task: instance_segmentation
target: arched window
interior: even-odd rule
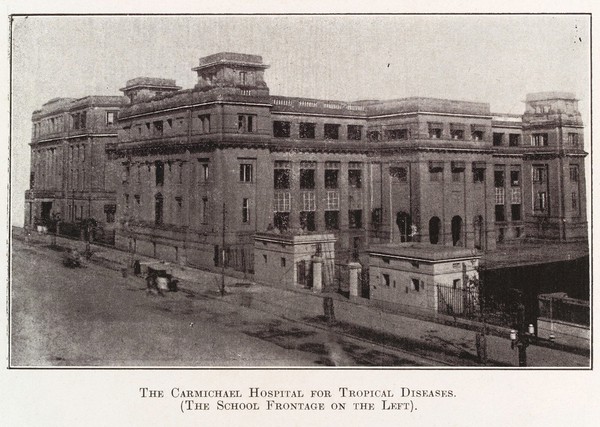
[[[159,225],[163,224],[163,208],[164,200],[163,202],[163,197],[160,193],[155,196],[155,224]]]
[[[400,235],[400,242],[408,242],[412,241],[412,232],[411,234],[412,223],[410,215],[405,212],[398,212],[397,214],[396,223],[398,227]]]
[[[441,220],[437,217],[435,216],[430,219],[429,224],[429,239],[431,244],[437,244],[439,241],[439,237],[441,226]]]
[[[463,246],[462,231],[462,218],[459,216],[453,216],[451,223],[451,229],[453,246]]]

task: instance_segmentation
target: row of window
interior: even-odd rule
[[[274,171],[274,189],[291,189],[291,162],[287,161],[276,161]],[[300,189],[314,189],[316,186],[315,182],[316,162],[306,161],[300,162]],[[335,189],[339,188],[339,176],[340,162],[326,162],[324,173],[324,187],[327,189]],[[362,188],[362,163],[358,162],[350,162],[348,166],[348,185],[352,188]]]
[[[64,131],[64,124],[63,115],[46,119],[34,124],[33,133],[35,137],[45,134]],[[72,113],[70,116],[69,128],[73,130],[78,130],[87,128],[87,111],[80,111],[82,112]],[[108,126],[115,126],[117,119],[118,111],[107,111],[105,117],[105,124]]]
[[[309,231],[316,231],[316,211],[300,211],[299,218],[300,227],[304,230]],[[339,230],[340,228],[339,210],[328,210],[324,212],[324,224],[326,230]],[[273,227],[283,232],[289,229],[291,216],[291,212],[274,212],[274,222]],[[348,225],[350,229],[359,229],[363,227],[362,209],[352,209],[348,211]]]

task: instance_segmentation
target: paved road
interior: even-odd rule
[[[144,280],[134,277],[124,278],[115,271],[92,263],[82,269],[69,269],[61,265],[62,254],[43,246],[30,246],[14,239],[11,296],[11,366],[287,366],[342,365],[415,366],[419,364],[419,358],[385,349],[325,330],[287,321],[273,315],[223,303],[213,298],[189,292],[167,293],[165,297],[146,295]]]

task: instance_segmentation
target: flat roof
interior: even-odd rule
[[[371,246],[369,250],[369,255],[372,256],[392,257],[433,262],[452,261],[462,259],[468,259],[481,258],[482,254],[475,249],[459,247],[451,247],[447,246],[413,242],[407,243],[391,243]]]

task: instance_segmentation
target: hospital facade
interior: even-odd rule
[[[132,252],[204,268],[227,267],[245,271],[253,270],[254,235],[265,232],[294,235],[324,233],[336,235],[335,256],[340,261],[360,260],[370,245],[411,241],[492,251],[498,243],[530,238],[572,241],[587,239],[583,125],[574,94],[560,92],[525,94],[523,115],[494,114],[487,103],[416,97],[381,101],[371,100],[348,102],[271,95],[264,76],[267,67],[260,56],[225,52],[202,58],[194,69],[198,80],[193,88],[183,89],[170,79],[143,77],[129,80],[121,90],[125,97],[92,97],[58,102],[63,119],[61,134],[39,134],[51,116],[51,104],[33,114],[32,163],[32,185],[27,196],[26,225],[49,209],[74,220],[87,214],[102,222],[114,221],[116,246]],[[78,106],[88,111],[84,124],[89,130],[82,137],[72,125]],[[118,111],[118,121],[109,123],[109,113]]]

